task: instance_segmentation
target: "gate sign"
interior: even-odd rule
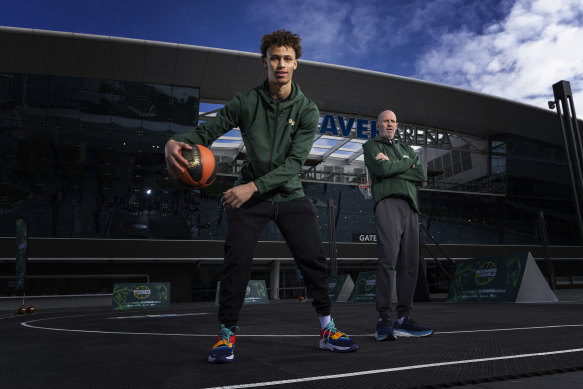
[[[117,310],[148,308],[168,308],[170,305],[170,283],[166,282],[157,282],[155,283],[115,283],[114,286],[112,300],[112,309]]]

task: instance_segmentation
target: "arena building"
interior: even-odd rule
[[[198,112],[202,104],[223,104],[239,93],[262,83],[266,77],[259,54],[171,43],[0,26],[0,296],[9,296],[14,272],[15,221],[20,217],[27,222],[29,238],[29,268],[27,286],[28,295],[108,295],[114,282],[171,281],[172,301],[213,300],[221,265],[226,224],[219,194],[233,183],[246,153],[238,129],[231,129],[211,146],[219,162],[219,179],[205,191],[185,190],[166,175],[163,147],[169,137],[192,129],[196,124],[213,116],[217,110]],[[558,287],[579,287],[583,280],[582,249],[562,137],[556,112],[545,107],[536,107],[496,97],[424,81],[360,69],[301,60],[293,78],[321,110],[321,124],[309,157],[301,173],[307,195],[317,207],[322,239],[330,255],[332,272],[352,274],[377,268],[373,206],[367,191],[368,178],[362,155],[362,143],[376,135],[376,115],[385,108],[395,111],[400,122],[399,137],[414,146],[426,168],[427,180],[420,189],[422,252],[428,290],[434,297],[448,291],[447,265],[454,261],[497,254],[530,251],[539,263],[544,259],[539,220],[543,215]],[[276,225],[269,224],[257,245],[252,279],[265,279],[273,300],[302,295],[304,285]]]

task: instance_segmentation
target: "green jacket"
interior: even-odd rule
[[[253,181],[259,190],[254,196],[264,200],[283,202],[306,196],[298,175],[312,147],[318,126],[319,110],[313,101],[304,95],[296,84],[292,82],[292,91],[287,100],[274,100],[267,94],[267,80],[264,83],[250,91],[238,94],[221,109],[215,118],[184,134],[173,135],[172,139],[192,144],[198,144],[209,147],[218,137],[238,126],[246,149],[246,155],[238,178],[234,185],[240,185]]]
[[[379,201],[390,196],[399,197],[407,199],[414,210],[419,213],[417,197],[417,189],[415,183],[425,181],[425,171],[416,154],[410,146],[400,143],[397,138],[393,138],[393,144],[387,139],[383,137],[377,137],[368,141],[363,146],[365,164],[371,176],[372,186],[372,193],[375,204],[375,208]],[[376,155],[380,152],[384,153],[389,159],[389,161],[376,161]],[[411,167],[415,164],[415,168]]]

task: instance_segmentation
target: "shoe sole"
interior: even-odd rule
[[[234,354],[229,355],[231,356],[225,357],[220,357],[214,358],[210,356],[208,358],[208,362],[215,363],[230,363],[234,362]]]
[[[327,350],[334,352],[344,353],[351,352],[355,352],[359,349],[357,344],[353,344],[352,346],[347,347],[343,347],[343,348],[326,343],[320,342],[319,347],[320,349]]]
[[[394,330],[394,332],[395,336],[400,337],[424,337],[429,336],[433,334],[433,331],[415,332],[410,332],[402,330]]]
[[[397,340],[397,336],[393,333],[394,334],[378,335],[378,333],[376,331],[374,336],[377,341],[393,341]]]

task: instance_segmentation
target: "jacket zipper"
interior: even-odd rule
[[[273,137],[271,151],[270,150],[269,165],[268,170],[271,171],[273,155],[274,148],[275,144],[277,129],[278,120],[279,112],[279,101],[276,101],[276,108],[274,126]]]
[[[280,103],[276,99],[276,109],[275,114],[274,127],[272,143],[269,160],[268,171],[271,171],[274,150],[276,139],[278,121],[279,113],[279,107]],[[278,212],[277,205],[274,200],[274,196],[272,196],[271,200],[272,204],[274,207],[274,221],[275,219],[276,221]]]
[[[401,152],[397,151],[397,146],[394,142],[390,142],[390,146],[392,147],[394,153],[398,159],[399,160],[403,160]],[[409,189],[404,181],[402,181],[404,188],[410,198],[412,198],[412,196],[409,190]]]

